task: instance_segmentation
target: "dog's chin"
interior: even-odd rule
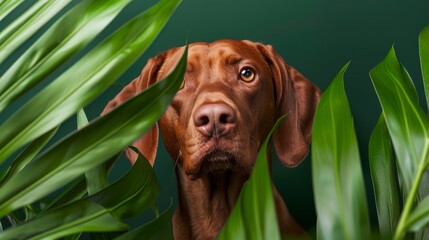
[[[215,150],[211,152],[204,156],[202,166],[200,170],[202,174],[209,173],[215,174],[219,174],[223,173],[228,170],[230,170],[234,167],[236,163],[236,159],[231,153],[219,150]]]
[[[221,175],[229,171],[233,171],[237,164],[237,160],[235,156],[229,152],[217,149],[211,151],[204,155],[201,159],[201,165],[198,172],[187,174],[190,180],[194,180],[206,175],[210,174],[211,175]]]

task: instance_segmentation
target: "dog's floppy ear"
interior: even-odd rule
[[[153,58],[149,59],[147,63],[143,69],[139,77],[136,78],[130,83],[108,103],[101,114],[101,115],[105,115],[119,105],[135,95],[146,89],[151,85],[157,81],[157,76],[160,69],[166,58],[166,52]],[[157,122],[155,125],[139,139],[133,143],[133,146],[137,148],[148,160],[153,167],[155,159],[158,145],[158,140],[159,132]],[[131,149],[128,148],[124,151],[127,157],[133,164],[137,159],[138,155]]]
[[[285,63],[281,56],[278,55],[271,46],[259,44],[258,48],[265,58],[269,65],[271,70],[274,83],[276,100],[276,111],[275,116],[277,121],[281,116],[287,115],[287,117],[274,134],[273,138],[276,151],[283,164],[290,167],[297,166],[305,157],[308,153],[311,139],[311,133],[314,113],[320,97],[320,90],[295,69]]]

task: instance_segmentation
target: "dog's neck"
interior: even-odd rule
[[[214,239],[217,235],[226,221],[238,198],[243,184],[250,176],[227,172],[219,174],[207,174],[195,180],[190,180],[179,166],[176,171],[178,182],[179,203],[173,219],[173,224],[181,227],[174,227],[175,231],[179,228],[181,232],[174,232],[175,239]]]

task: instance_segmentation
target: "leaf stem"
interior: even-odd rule
[[[395,230],[394,240],[398,240],[403,239],[407,229],[406,222],[414,204],[415,200],[423,175],[425,171],[426,165],[425,160],[427,155],[427,151],[425,151],[425,158],[421,161],[420,162],[418,170],[417,175],[413,182],[412,187],[408,196],[405,203],[404,208],[399,220],[396,231]]]

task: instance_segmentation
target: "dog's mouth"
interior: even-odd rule
[[[229,152],[217,149],[213,149],[215,150],[209,152],[202,157],[200,161],[201,165],[197,169],[196,171],[190,171],[186,173],[190,180],[195,180],[204,175],[210,174],[213,175],[220,175],[228,171],[233,169],[236,165],[237,161],[233,154]]]
[[[234,156],[230,153],[225,151],[218,150],[214,150],[204,156],[202,164],[200,171],[202,173],[208,173],[219,174],[223,173],[228,170],[232,169],[235,165],[236,164],[236,160]]]
[[[251,159],[247,152],[238,150],[236,149],[241,149],[239,145],[237,145],[237,141],[226,141],[221,144],[213,144],[209,142],[201,146],[198,152],[188,156],[183,160],[185,173],[190,180],[194,180],[208,175],[215,176],[220,176],[228,172],[243,173],[250,167],[245,159]]]

